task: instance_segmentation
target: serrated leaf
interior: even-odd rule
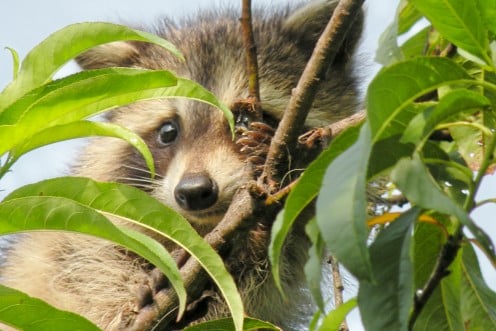
[[[69,324],[72,331],[98,331],[100,329],[92,323],[79,315],[69,312],[59,310],[41,300],[34,298],[14,289],[0,285],[0,321],[13,327],[19,330],[54,331],[66,331]]]
[[[428,109],[424,112],[419,114],[412,119],[405,131],[401,140],[403,142],[410,142],[423,145],[429,138],[432,132],[435,130],[436,126],[452,116],[463,111],[474,109],[478,109],[486,107],[490,105],[490,101],[485,97],[479,93],[464,89],[457,89],[448,92],[447,94],[443,96],[436,107]]]
[[[119,138],[124,140],[137,149],[143,156],[148,167],[153,175],[154,171],[153,157],[144,140],[132,131],[128,130],[123,127],[110,123],[83,121],[77,121],[70,123],[51,127],[40,132],[28,139],[22,142],[20,146],[17,146],[11,155],[13,157],[13,161],[28,152],[39,147],[66,140],[77,138],[92,136],[105,136]]]
[[[88,49],[108,42],[129,40],[149,42],[159,45],[170,51],[178,57],[182,57],[179,51],[169,42],[153,34],[141,31],[134,30],[125,26],[108,23],[92,22],[94,23],[81,23],[70,25],[54,33],[47,38],[30,51],[22,63],[18,78],[9,85],[0,95],[0,109],[4,108],[29,91],[51,80],[55,72],[71,59]]]
[[[463,319],[470,330],[496,330],[496,294],[485,282],[480,269],[477,257],[471,245],[468,243],[462,246],[462,285],[461,289],[462,295],[462,309]]]
[[[367,101],[368,107],[368,117],[372,132],[372,141],[374,142],[403,132],[409,121],[417,114],[411,111],[416,108],[409,107],[413,101],[425,94],[441,86],[462,83],[470,82],[471,78],[465,70],[450,59],[444,58],[421,57],[395,64],[381,71],[369,85]]]
[[[332,331],[334,330],[339,331],[342,322],[345,318],[348,313],[358,304],[356,298],[353,298],[344,303],[332,311],[323,319],[322,323],[317,331]]]
[[[277,286],[281,289],[279,272],[280,256],[284,242],[291,228],[298,216],[315,198],[318,194],[322,180],[328,165],[340,154],[350,146],[351,146],[358,136],[359,127],[354,127],[347,130],[333,140],[329,148],[322,152],[317,159],[309,165],[296,185],[290,193],[285,203],[285,207],[278,215],[272,227],[271,234],[271,241],[269,247],[269,257],[271,264],[273,276]]]
[[[367,330],[387,331],[385,330],[399,331],[408,329],[408,317],[413,304],[414,288],[412,257],[410,255],[411,229],[421,211],[417,208],[413,208],[399,217],[381,231],[370,247],[370,253],[375,282],[363,281],[359,284],[358,301],[363,323]]]
[[[444,194],[431,176],[418,155],[415,153],[413,159],[402,159],[393,170],[390,177],[410,202],[427,209],[434,210],[449,215],[455,216],[462,224],[468,228],[479,242],[488,256],[495,260],[494,245],[486,233],[476,225],[465,211],[452,200]]]
[[[316,208],[316,218],[322,235],[330,252],[334,256],[356,277],[361,281],[372,279],[370,261],[367,244],[368,230],[366,223],[366,216],[367,200],[365,188],[369,155],[371,150],[370,129],[367,123],[361,129],[359,138],[353,145],[335,159],[326,171],[320,193],[317,199]]]
[[[488,54],[489,44],[487,32],[482,21],[480,12],[477,7],[476,1],[442,0],[438,1],[424,0],[412,0],[412,2],[419,11],[431,21],[435,28],[441,32],[444,36],[458,47],[463,49],[485,61],[489,64],[493,64]]]
[[[322,268],[323,256],[325,248],[324,242],[320,233],[315,219],[312,219],[306,224],[305,231],[312,244],[309,250],[308,259],[304,267],[304,271],[308,287],[312,295],[320,310],[324,312],[325,306],[324,299],[323,299],[321,286],[322,276]]]
[[[62,196],[88,206],[140,224],[163,235],[182,247],[199,262],[219,288],[229,306],[238,330],[241,329],[243,317],[243,305],[235,284],[230,274],[226,269],[222,260],[212,248],[203,239],[182,216],[140,190],[126,185],[115,183],[103,183],[84,178],[70,177],[72,178],[63,177],[44,181],[34,184],[25,186],[11,193],[5,200],[11,199],[22,196],[35,196],[40,194],[56,196]]]
[[[124,228],[118,228],[104,216],[95,210],[65,197],[47,196],[27,196],[15,198],[11,195],[0,204],[0,234],[3,235],[20,232],[38,230],[53,230],[77,232],[94,236],[114,242],[144,257],[162,271],[167,277],[178,296],[180,304],[179,314],[183,313],[186,303],[186,293],[181,276],[174,260],[163,246],[151,238],[133,230]],[[64,185],[75,183],[64,181]],[[80,190],[82,186],[72,188]],[[23,192],[21,188],[17,193]]]
[[[183,331],[222,331],[233,330],[234,328],[233,319],[228,318],[204,322],[196,325],[185,328]],[[244,319],[243,327],[243,331],[268,330],[282,331],[280,328],[270,323],[256,319],[248,317]]]

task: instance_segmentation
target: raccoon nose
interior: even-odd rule
[[[201,173],[196,173],[184,176],[175,188],[174,193],[175,199],[181,208],[188,210],[200,210],[205,209],[213,205],[217,201],[218,195],[218,189],[217,185],[207,174]]]

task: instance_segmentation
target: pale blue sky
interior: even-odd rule
[[[49,0],[40,1],[24,0],[9,1],[4,0],[0,2],[0,61],[0,89],[10,81],[12,74],[12,62],[9,52],[2,49],[7,46],[17,49],[22,59],[33,46],[51,33],[69,24],[83,21],[142,22],[148,23],[163,15],[175,16],[183,15],[216,3],[227,3],[231,1],[201,0],[178,1],[174,0],[87,0],[83,1]],[[0,199],[7,192],[20,185],[67,173],[68,167],[81,143],[69,142],[51,146],[35,151],[18,162],[11,173],[3,180],[0,186]],[[367,16],[364,39],[360,48],[365,64],[363,69],[369,78],[377,68],[373,63],[373,55],[380,32],[391,22],[396,5],[397,0],[366,0]],[[493,240],[496,240],[496,227],[495,222],[496,206],[492,205],[476,213],[474,217],[484,229],[489,230]],[[496,176],[489,176],[482,195],[495,197]],[[483,269],[489,283],[496,287],[496,274],[486,262]],[[349,320],[352,331],[357,331],[362,329],[357,318]],[[282,0],[253,0],[253,4],[286,3]],[[64,73],[75,70],[75,66],[69,66]]]

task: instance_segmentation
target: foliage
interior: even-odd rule
[[[14,59],[14,80],[0,95],[0,179],[22,155],[33,149],[62,140],[97,135],[109,136],[124,139],[140,152],[153,174],[154,166],[151,154],[143,140],[133,132],[115,125],[90,121],[88,118],[115,107],[139,100],[174,97],[190,98],[213,105],[224,112],[232,125],[232,113],[209,92],[195,82],[176,76],[172,72],[121,68],[87,71],[54,81],[53,76],[60,67],[83,51],[100,44],[120,40],[136,40],[154,43],[167,49],[178,57],[183,57],[170,43],[154,35],[107,23],[83,23],[67,27],[51,35],[28,54],[20,67],[18,57],[14,50],[10,49]],[[0,202],[0,235],[39,230],[57,230],[84,233],[115,242],[145,257],[164,273],[179,297],[179,315],[183,314],[186,304],[186,291],[174,260],[161,244],[139,232],[112,223],[109,219],[119,219],[146,227],[172,240],[197,259],[216,283],[225,296],[232,313],[235,327],[241,330],[243,319],[243,308],[233,280],[219,256],[194,230],[184,218],[140,190],[118,184],[99,183],[88,179],[64,177],[41,182],[18,189]],[[89,330],[97,328],[83,318],[68,312],[59,311],[43,302],[1,285],[1,297],[0,321],[20,329],[67,329],[68,324],[73,329]]]
[[[309,166],[287,198],[285,207],[274,223],[269,251],[276,283],[279,276],[278,261],[285,238],[300,213],[316,199],[316,217],[306,228],[313,245],[305,271],[321,310],[310,329],[336,330],[348,312],[358,305],[366,330],[488,330],[496,328],[496,293],[483,281],[475,252],[479,248],[496,267],[496,254],[490,238],[472,219],[470,213],[486,202],[476,200],[482,179],[495,168],[496,124],[496,71],[494,49],[496,42],[496,6],[492,0],[401,1],[395,20],[384,34],[377,58],[384,66],[369,86],[367,93],[368,120],[362,125],[345,131]],[[113,125],[88,121],[89,117],[136,100],[169,97],[193,98],[217,106],[231,119],[231,113],[210,94],[197,84],[168,72],[118,68],[89,71],[53,81],[53,74],[69,60],[90,47],[116,40],[138,40],[156,43],[178,53],[170,44],[148,34],[109,24],[98,23],[73,25],[50,36],[27,56],[19,70],[14,50],[14,81],[0,95],[0,179],[22,155],[33,149],[56,141],[94,135],[104,135],[122,138],[139,150],[153,171],[153,160],[144,142],[132,132]],[[181,216],[140,191],[123,185],[97,182],[81,178],[58,178],[19,188],[0,203],[0,234],[50,229],[88,233],[121,244],[147,258],[166,274],[180,299],[180,313],[184,310],[186,298],[176,265],[165,250],[152,239],[111,223],[108,218],[117,218],[153,229],[182,246],[200,262],[220,288],[230,306],[234,322],[229,319],[210,322],[189,329],[278,329],[268,323],[243,317],[242,305],[234,284],[220,259]],[[71,313],[59,311],[34,298],[5,287],[0,287],[0,320],[21,330],[45,323],[51,329],[79,328],[86,330],[94,328],[88,321]],[[358,296],[329,313],[324,311],[325,303],[319,287],[322,256],[329,250],[359,281]],[[398,46],[397,38],[424,17],[430,24]],[[389,210],[398,193],[410,204],[399,212]],[[378,188],[386,177],[391,181],[378,198]],[[371,210],[369,200],[371,195],[382,201]],[[101,86],[106,86],[105,95],[98,93]],[[46,322],[47,314],[57,317]],[[19,312],[29,311],[29,319]],[[315,322],[322,315],[321,324]]]
[[[496,293],[486,285],[481,275],[474,249],[480,249],[496,267],[495,249],[490,237],[473,220],[469,214],[486,202],[475,200],[484,176],[495,171],[496,79],[495,73],[496,17],[494,1],[440,1],[412,0],[401,2],[395,20],[383,35],[378,59],[384,66],[367,88],[367,120],[360,129],[352,128],[333,141],[329,147],[307,170],[290,194],[274,228],[270,253],[276,278],[280,250],[286,234],[300,211],[317,196],[316,222],[321,235],[311,235],[314,246],[309,254],[322,256],[328,249],[359,281],[358,306],[366,330],[487,330],[496,328]],[[383,202],[370,213],[368,198],[376,193],[384,178],[389,178],[388,190],[379,197]],[[399,45],[396,39],[425,17],[429,25]],[[398,194],[410,202],[399,215],[389,209]],[[307,278],[315,279],[314,270]]]

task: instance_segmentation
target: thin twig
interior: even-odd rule
[[[262,120],[262,113],[260,105],[261,104],[258,74],[257,50],[253,32],[251,9],[251,0],[243,0],[242,5],[242,10],[241,23],[243,39],[245,48],[246,66],[248,74],[248,86],[249,94],[248,99],[254,107],[254,111],[255,113],[254,118],[258,120]]]
[[[413,330],[415,322],[429,299],[444,277],[449,275],[449,267],[456,257],[460,247],[461,247],[461,242],[463,238],[463,233],[461,227],[460,228],[455,235],[449,237],[447,241],[443,247],[437,260],[436,265],[431,275],[427,281],[423,289],[419,290],[416,294],[415,297],[413,310],[409,322],[409,330]]]
[[[296,145],[298,136],[301,132],[306,118],[318,89],[320,78],[324,77],[329,65],[333,62],[348,31],[358,14],[363,3],[363,0],[341,0],[335,9],[331,18],[324,31],[319,39],[312,55],[296,87],[293,91],[292,96],[277,129],[271,144],[262,176],[262,181],[278,183],[283,174],[279,169],[278,165],[286,163],[289,153],[294,150]]]
[[[332,271],[333,285],[334,303],[336,308],[343,304],[343,297],[344,287],[338,261],[332,256],[329,257],[329,262],[331,266]],[[346,320],[342,321],[339,331],[348,331],[349,329]]]

